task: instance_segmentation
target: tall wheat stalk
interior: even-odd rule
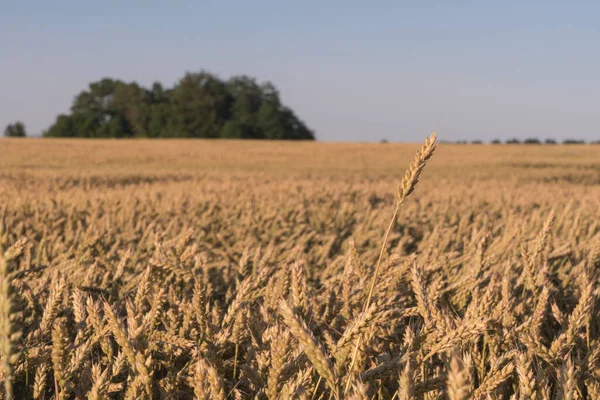
[[[397,215],[402,205],[410,194],[413,192],[419,180],[421,173],[430,157],[434,154],[436,146],[437,133],[433,132],[425,141],[407,170],[397,192],[397,199],[392,216],[385,233],[374,272],[371,281],[366,299],[363,305],[363,313],[370,306],[373,293],[380,270],[381,265],[387,245],[390,233],[396,221]],[[353,371],[361,341],[361,337],[359,337],[356,342],[348,372],[349,377],[346,382],[346,386],[344,392],[346,394],[350,386]]]

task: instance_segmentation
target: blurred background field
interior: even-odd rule
[[[253,173],[282,177],[334,177],[351,181],[368,177],[396,179],[414,154],[417,144],[367,143],[283,142],[231,140],[224,141],[204,140],[87,140],[53,139],[25,141],[7,139],[0,142],[0,167],[3,173],[23,173],[29,175],[47,174],[65,177],[110,174],[128,176],[162,174],[194,175],[219,172],[240,174]],[[429,180],[439,178],[465,180],[483,178],[550,180],[597,183],[600,170],[600,145],[507,145],[475,144],[469,145],[439,144],[440,151],[428,169]]]

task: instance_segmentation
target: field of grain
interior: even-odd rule
[[[598,314],[600,255],[600,146],[451,145],[415,144],[352,144],[215,141],[0,140],[0,283],[1,398],[23,399],[452,399],[600,399],[600,321]]]

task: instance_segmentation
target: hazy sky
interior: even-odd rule
[[[14,1],[0,0],[0,130],[11,121],[22,120],[32,134],[49,127],[58,113],[67,112],[75,94],[101,77],[113,77],[149,86],[155,79],[170,86],[187,71],[208,70],[226,78],[237,73],[272,81],[280,90],[283,100],[316,132],[318,139],[330,141],[419,141],[434,128],[442,131],[441,140],[520,137],[600,139],[600,2],[446,1],[265,1]]]

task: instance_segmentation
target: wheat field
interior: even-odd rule
[[[2,398],[30,399],[600,399],[600,322],[598,312],[600,257],[600,146],[436,145],[433,135],[422,144],[353,144],[220,141],[0,140],[0,374]]]

